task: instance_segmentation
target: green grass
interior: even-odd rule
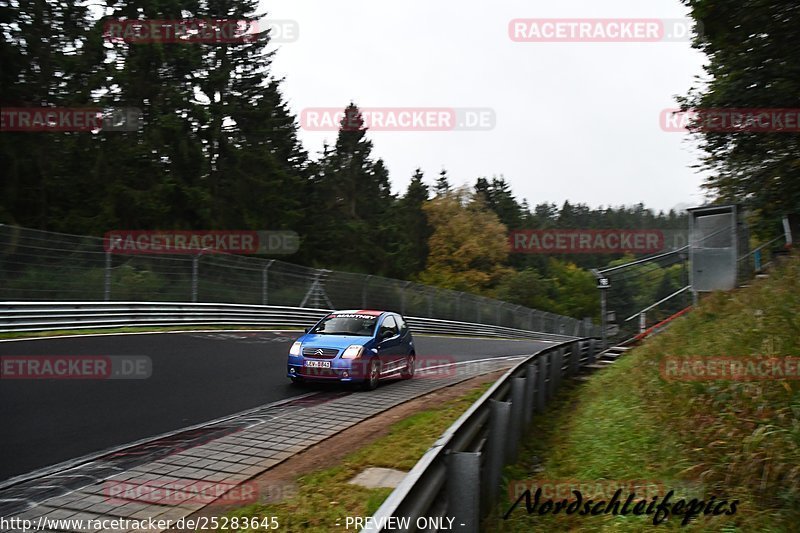
[[[800,531],[800,383],[794,379],[753,382],[710,381],[706,382],[666,382],[660,375],[659,364],[664,357],[712,356],[751,357],[758,355],[800,356],[800,261],[796,258],[747,290],[709,295],[694,312],[677,321],[669,330],[632,351],[612,367],[594,376],[588,384],[561,391],[545,415],[537,416],[531,433],[520,453],[519,462],[505,469],[506,482],[531,480],[534,487],[547,480],[568,480],[590,482],[601,480],[650,480],[689,498],[739,499],[737,513],[731,516],[703,516],[682,528],[678,518],[662,523],[659,527],[666,530],[747,532],[752,531],[779,532]],[[653,528],[652,517],[576,516],[527,514],[522,504],[505,521],[500,517],[512,506],[507,487],[502,500],[485,524],[486,531],[641,531]]]
[[[369,489],[350,484],[349,480],[368,467],[384,467],[408,471],[452,423],[492,385],[484,384],[457,399],[446,402],[434,409],[419,412],[391,425],[388,434],[346,456],[338,465],[301,476],[296,480],[297,492],[278,504],[255,504],[230,512],[228,516],[249,517],[277,517],[282,531],[326,532],[336,530],[345,530],[345,517],[368,517],[375,512],[393,489]]]

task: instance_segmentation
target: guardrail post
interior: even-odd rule
[[[453,524],[458,525],[458,531],[465,533],[478,533],[480,522],[480,466],[481,454],[470,452],[452,452],[447,455],[447,516],[454,518]]]
[[[591,365],[595,363],[596,347],[596,340],[593,338],[589,338],[589,347],[587,359],[587,364]]]
[[[511,403],[494,400],[490,400],[490,414],[489,433],[487,447],[487,487],[486,491],[487,499],[487,504],[494,502],[500,485],[505,458],[505,452],[507,435],[511,411]]]
[[[537,390],[537,400],[536,410],[539,414],[543,412],[547,400],[546,395],[547,383],[546,385],[548,360],[551,355],[548,353],[544,353],[538,359],[538,364],[537,373],[538,377]]]
[[[557,380],[559,379],[561,359],[561,355],[563,352],[563,348],[559,348],[550,356],[548,392],[547,395],[548,401],[554,397],[557,386]]]
[[[580,363],[581,349],[581,345],[580,341],[576,341],[571,344],[570,359],[570,376],[573,377],[577,375],[579,371]]]
[[[526,369],[526,385],[525,408],[524,417],[526,428],[528,427],[532,419],[533,413],[536,409],[536,382],[537,376],[536,372],[537,368],[535,363],[530,363]]]
[[[511,462],[515,461],[517,457],[518,445],[522,435],[524,410],[525,384],[525,377],[512,378],[511,385],[511,409],[509,427],[509,435],[507,441],[507,460]]]

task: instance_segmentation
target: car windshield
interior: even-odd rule
[[[328,335],[373,336],[378,317],[371,315],[349,314],[347,315],[331,315],[325,318],[310,331],[310,333]]]

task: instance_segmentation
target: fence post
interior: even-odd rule
[[[510,463],[516,460],[519,442],[522,435],[522,418],[524,414],[525,377],[519,377],[511,379],[511,407],[509,427],[509,433],[507,441],[507,459]]]
[[[480,521],[480,466],[481,454],[476,452],[452,452],[447,455],[447,515],[454,518],[454,524],[458,524],[458,531],[466,533],[478,533]]]
[[[503,402],[495,400],[489,400],[490,406],[490,414],[489,433],[487,447],[487,459],[488,463],[487,474],[487,489],[486,491],[487,499],[486,503],[494,502],[498,491],[505,459],[505,443],[507,436],[509,422],[511,411],[511,404],[507,402]]]
[[[364,278],[364,283],[362,287],[362,309],[368,309],[367,302],[367,294],[368,286],[369,282],[372,277],[372,275],[367,275],[365,279]]]
[[[192,262],[192,283],[191,287],[192,295],[192,302],[195,303],[198,301],[198,266],[200,253],[193,255]]]
[[[401,315],[406,315],[406,305],[407,293],[408,287],[413,283],[407,280],[403,286],[401,290]]]
[[[268,305],[268,270],[275,260],[269,260],[265,266],[262,271],[262,305]]]
[[[546,382],[547,374],[547,359],[549,359],[550,355],[549,353],[544,353],[538,359],[538,366],[537,373],[538,377],[537,392],[537,413],[543,413],[546,402],[546,390],[547,386]]]
[[[111,283],[111,273],[112,259],[111,252],[107,250],[105,254],[105,262],[104,285],[104,301],[110,301]]]
[[[604,349],[606,344],[607,334],[607,291],[610,289],[600,289],[601,324],[601,328],[602,348]]]

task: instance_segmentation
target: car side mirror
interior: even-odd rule
[[[312,328],[310,327],[306,327],[305,329],[304,327],[304,332],[306,333],[310,332]]]

